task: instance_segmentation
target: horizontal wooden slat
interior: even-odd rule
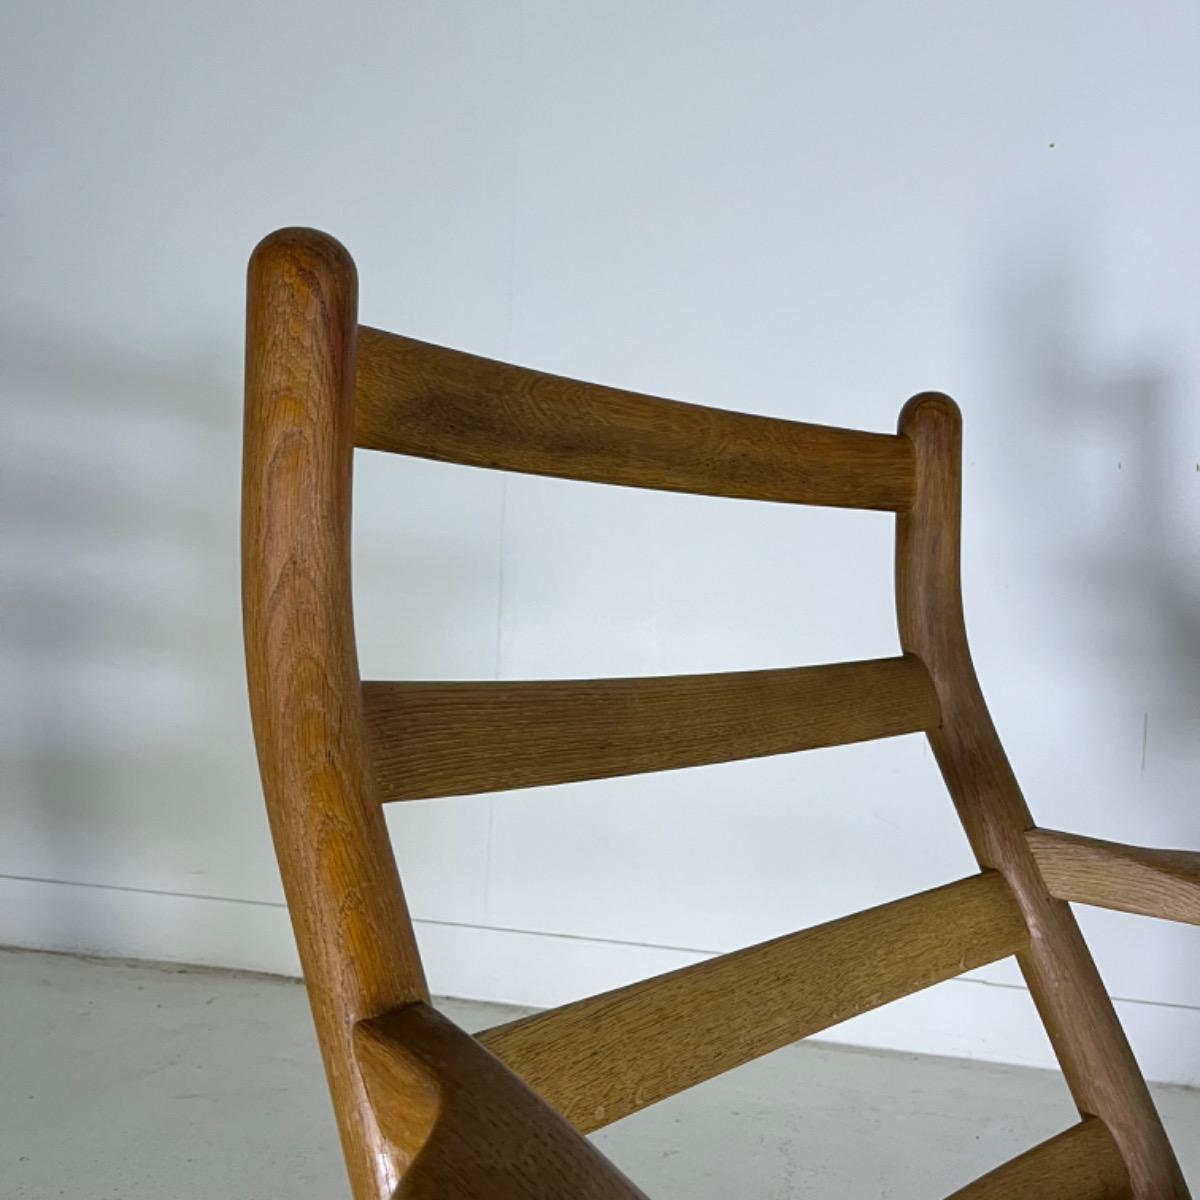
[[[580,1130],[593,1130],[741,1064],[863,1012],[1025,948],[1029,937],[1017,905],[1001,875],[986,873],[536,1015],[480,1034],[481,1041]]]
[[[576,381],[494,361],[359,326],[355,441],[358,446],[471,465],[614,484],[762,500],[899,511],[908,507],[914,494],[914,456],[907,438],[802,423],[687,404]]]
[[[936,726],[940,714],[931,681],[921,661],[911,656],[822,666],[707,675],[531,682],[364,683],[363,698],[372,754],[383,800],[400,800],[518,788],[701,765],[904,734]]]
[[[948,1200],[1116,1200],[1128,1200],[1132,1195],[1129,1179],[1117,1147],[1104,1123],[1095,1117],[1087,1119],[955,1192]]]
[[[1056,898],[1200,925],[1200,852],[1150,849],[1036,828],[1025,834],[1050,893]]]

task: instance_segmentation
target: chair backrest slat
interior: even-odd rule
[[[604,483],[759,500],[898,511],[908,507],[914,495],[914,462],[911,444],[904,437],[815,425],[677,402],[542,373],[359,326],[354,440],[357,446],[464,464]]]
[[[856,1015],[1018,951],[1028,943],[1028,929],[1002,876],[986,873],[533,1016],[480,1034],[480,1041],[582,1131],[595,1129],[748,1061]]]
[[[931,680],[919,658],[903,657],[797,668],[688,676],[512,682],[364,683],[364,711],[380,798],[387,801],[476,793],[664,770],[798,751],[922,731],[937,726],[940,711]]]

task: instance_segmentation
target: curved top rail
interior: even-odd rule
[[[612,484],[779,502],[898,511],[911,506],[915,485],[914,453],[907,437],[823,426],[684,403],[555,376],[359,326],[354,443],[359,446],[463,464]]]

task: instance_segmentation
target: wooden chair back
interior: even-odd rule
[[[963,622],[959,577],[960,414],[947,396],[923,393],[903,406],[897,434],[864,433],[701,407],[545,375],[357,325],[355,265],[337,242],[311,230],[273,233],[255,250],[249,266],[243,517],[245,639],[254,728],[268,812],[356,1200],[390,1197],[631,1197],[641,1195],[581,1134],[817,1030],[985,963],[1015,953],[1082,1117],[1078,1125],[961,1191],[960,1196],[1132,1196],[1142,1200],[1184,1200],[1187,1188],[1130,1049],[1066,900],[1075,899],[1193,921],[1200,919],[1200,856],[1110,845],[1036,829],[995,731],[974,672]],[[382,802],[523,787],[776,754],[919,731],[928,735],[981,872],[943,887],[469,1037],[434,1012],[383,817]],[[552,682],[361,682],[350,597],[351,468],[355,446],[497,469],[763,501],[865,508],[895,514],[899,656],[869,661],[712,675]]]

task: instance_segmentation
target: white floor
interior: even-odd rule
[[[17,951],[0,951],[0,1195],[7,1200],[163,1200],[301,1200],[348,1196],[302,986],[294,982],[260,976]],[[602,1131],[596,1141],[654,1198],[794,1200],[799,1197],[934,1200],[1077,1119],[1057,1074],[950,1060],[805,1044],[777,1053]],[[1157,1087],[1155,1095],[1193,1187],[1200,1194],[1200,1091]],[[449,1000],[443,1006],[461,1023],[477,1029],[510,1018],[515,1009]]]

